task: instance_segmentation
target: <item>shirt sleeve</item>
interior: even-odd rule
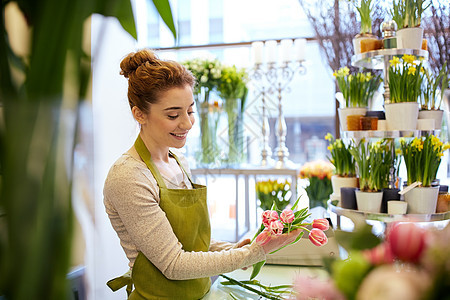
[[[118,234],[127,256],[135,259],[139,250],[170,280],[182,280],[213,276],[218,274],[230,272],[236,269],[248,266],[265,259],[265,253],[261,246],[256,243],[235,249],[224,244],[220,246],[213,244],[214,251],[202,252],[188,252],[183,250],[181,244],[176,237],[164,212],[159,205],[159,192],[156,182],[148,169],[135,166],[131,168],[121,165],[109,174],[104,190],[105,204],[112,223]]]

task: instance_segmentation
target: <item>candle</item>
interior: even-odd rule
[[[297,39],[294,41],[295,55],[295,60],[300,61],[301,61],[305,60],[306,44],[306,39]]]
[[[281,51],[281,61],[287,63],[291,61],[292,59],[292,47],[293,43],[292,39],[284,39],[280,41]]]
[[[263,61],[263,42],[257,41],[259,42],[253,42],[251,45],[253,57],[254,64],[261,64]]]
[[[277,41],[275,40],[270,40],[265,42],[266,58],[267,62],[270,63],[275,63],[277,60]]]

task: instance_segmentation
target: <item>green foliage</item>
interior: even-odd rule
[[[358,6],[356,2],[356,0],[354,3],[360,15],[361,20],[361,24],[360,33],[372,33],[372,21],[371,14],[372,10],[371,3],[372,5],[372,0],[360,0],[360,5]]]
[[[352,155],[349,150],[350,146],[345,145],[341,139],[335,139],[331,133],[328,133],[324,138],[329,141],[329,145],[327,149],[330,151],[331,157],[328,157],[329,161],[334,165],[336,175],[347,177],[352,177],[356,175],[355,161]]]
[[[290,190],[290,184],[286,179],[284,182],[276,180],[268,180],[266,181],[260,181],[256,182],[256,191],[257,197],[260,202],[260,207],[264,210],[270,210],[274,204],[278,210],[282,210],[290,203],[290,199],[292,194]]]
[[[77,141],[78,106],[85,97],[90,73],[90,59],[82,49],[84,21],[94,13],[117,17],[124,28],[136,39],[136,31],[130,0],[82,0],[78,1],[60,0],[22,0],[17,2],[31,29],[30,57],[19,57],[10,48],[4,20],[5,6],[14,1],[2,1],[0,52],[0,97],[3,107],[4,124],[0,129],[0,162],[1,176],[0,207],[5,213],[1,220],[6,233],[0,236],[0,298],[19,300],[58,300],[67,298],[66,276],[69,268],[71,249],[73,214],[71,205],[73,148]],[[158,1],[169,4],[167,0]]]
[[[425,0],[394,0],[392,4],[391,14],[393,19],[398,25],[398,29],[416,27],[421,25],[421,19],[424,11],[431,5],[431,1]]]
[[[450,77],[449,70],[446,61],[440,70],[439,70],[438,74],[434,74],[426,68],[425,71],[424,85],[422,91],[420,100],[421,104],[421,108],[424,110],[439,110],[442,103],[445,91],[449,87]]]
[[[335,233],[336,239],[340,246],[341,246],[348,252],[359,250],[369,249],[373,248],[381,243],[382,241],[381,239],[372,233],[372,226],[364,223],[359,226],[352,232],[349,232],[341,230],[336,230]]]
[[[424,81],[425,74],[422,62],[418,63],[416,61],[416,57],[412,55],[403,55],[401,59],[396,56],[390,61],[389,74],[389,79],[388,83],[390,91],[390,103],[411,102],[418,102],[421,91],[423,81]]]
[[[369,72],[358,72],[354,74],[350,74],[350,71],[348,67],[343,67],[333,73],[334,78],[335,77],[340,90],[341,91],[346,102],[346,107],[368,107],[369,100],[373,98],[374,93],[378,90],[382,81],[381,79],[381,75],[374,75]]]
[[[330,195],[333,191],[332,189],[331,180],[326,177],[322,179],[314,176],[309,179],[309,185],[305,189],[307,193],[310,200],[310,207],[317,207],[315,206],[327,207],[327,201]]]
[[[407,183],[410,185],[417,181],[421,182],[423,187],[429,187],[436,178],[438,169],[444,152],[449,149],[450,145],[447,143],[445,144],[440,141],[439,138],[433,135],[429,135],[424,138],[417,138],[407,141],[404,138],[400,139],[400,145],[405,164],[407,171]]]
[[[364,138],[355,146],[351,146],[349,150],[356,162],[359,180],[360,190],[363,191],[375,192],[380,191],[384,188],[387,188],[389,171],[393,163],[392,149],[393,145],[387,140],[383,139],[376,142],[366,142]]]
[[[349,300],[355,299],[356,294],[360,285],[364,278],[369,272],[372,268],[370,264],[363,256],[360,252],[350,252],[348,260],[338,260],[333,263],[332,268],[332,277],[337,287],[346,297]]]

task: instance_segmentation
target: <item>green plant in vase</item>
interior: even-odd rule
[[[193,92],[195,101],[198,111],[200,122],[201,148],[197,155],[200,163],[208,165],[215,163],[219,160],[219,149],[216,138],[218,118],[220,117],[220,107],[217,100],[213,100],[211,96],[216,93],[221,80],[222,72],[222,65],[218,59],[202,58],[197,58],[186,61],[183,63],[192,73],[196,78],[197,82]]]
[[[230,164],[239,163],[242,161],[244,153],[243,119],[243,116],[248,90],[247,86],[248,80],[248,75],[245,69],[239,69],[235,65],[231,66],[225,67],[222,70],[222,74],[218,88],[219,94],[224,101],[224,106],[228,119],[228,148],[229,146],[227,162]]]
[[[392,4],[391,14],[394,21],[397,23],[398,29],[407,28],[417,27],[421,25],[421,20],[423,12],[431,5],[431,1],[417,0],[394,0]]]
[[[388,186],[389,174],[390,169],[393,165],[393,158],[390,143],[385,139],[375,142],[367,142],[364,138],[359,143],[354,146],[351,146],[349,150],[356,162],[359,180],[360,190],[364,192],[378,192],[387,187]]]
[[[353,1],[356,8],[360,15],[361,20],[360,31],[361,34],[368,33],[372,33],[372,19],[371,15],[372,9],[371,4],[372,6],[372,0],[361,0],[358,5],[357,1]]]
[[[400,145],[407,172],[407,184],[410,185],[415,182],[421,182],[421,186],[426,187],[430,187],[432,183],[436,178],[438,169],[440,165],[442,157],[445,151],[449,149],[450,147],[448,143],[444,144],[439,138],[433,135],[430,135],[425,137],[415,138],[408,141],[404,138],[400,139]]]
[[[420,99],[421,107],[422,110],[439,110],[443,100],[444,96],[444,92],[449,86],[449,82],[450,80],[448,67],[446,61],[443,66],[436,75],[432,73],[427,69],[423,72],[425,73],[424,84]]]
[[[421,94],[421,89],[425,76],[425,71],[423,67],[423,62],[421,61],[417,63],[418,59],[413,55],[403,55],[402,58],[395,56],[390,61],[388,86],[390,91],[390,103],[413,102],[418,102],[419,97]]]
[[[358,72],[350,75],[350,71],[348,67],[343,67],[333,73],[333,75],[336,79],[339,89],[342,93],[345,101],[345,107],[368,107],[370,98],[371,100],[375,93],[379,88],[382,81],[381,75],[375,75],[369,72]]]
[[[335,139],[331,133],[329,133],[324,137],[329,143],[328,149],[331,156],[327,158],[333,165],[335,169],[335,174],[341,177],[354,177],[356,174],[355,165],[355,161],[349,150],[350,146],[345,145],[341,139]]]
[[[304,164],[300,170],[300,174],[299,175],[301,179],[308,179],[309,185],[305,189],[309,198],[310,204],[310,208],[319,206],[327,208],[327,201],[332,193],[333,192],[332,188],[331,179],[334,169],[334,167],[331,163],[326,161],[318,160],[319,161],[314,161]]]

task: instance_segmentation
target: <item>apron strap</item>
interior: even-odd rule
[[[159,171],[156,166],[151,159],[151,155],[142,139],[139,134],[134,145],[139,155],[145,163],[155,178],[159,187],[162,188],[166,188],[165,183]],[[188,173],[180,162],[176,155],[169,150],[169,154],[174,158],[181,169],[186,175],[191,184],[195,189],[194,183]]]
[[[188,173],[180,162],[176,155],[169,150],[169,154],[175,159],[182,170],[186,175],[192,186],[195,188],[194,185],[194,183]]]
[[[128,297],[129,297],[131,293],[133,288],[133,284],[131,276],[131,270],[130,270],[123,275],[112,279],[107,282],[108,287],[114,292],[126,286],[126,289]]]
[[[136,150],[151,172],[155,178],[159,187],[162,188],[166,188],[165,182],[164,181],[160,173],[157,168],[154,164],[151,158],[151,155],[141,138],[140,134],[139,134],[134,144]]]

